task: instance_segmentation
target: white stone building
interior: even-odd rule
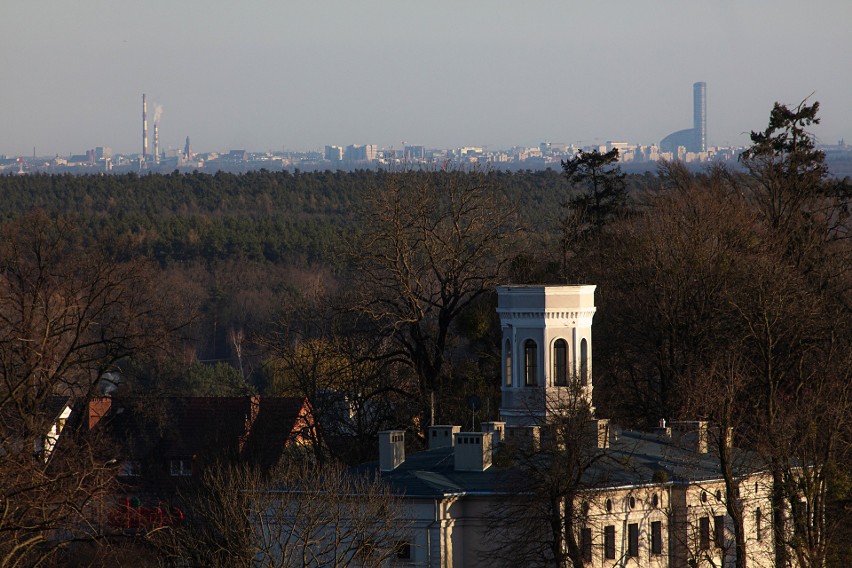
[[[569,381],[579,378],[581,395],[591,405],[592,325],[595,286],[510,286],[498,288],[498,307],[502,328],[503,376],[501,422],[483,423],[482,432],[461,432],[458,426],[431,426],[428,431],[429,449],[406,458],[403,431],[391,431],[380,434],[380,470],[382,478],[404,496],[410,523],[410,538],[400,549],[395,565],[436,568],[494,566],[500,562],[486,553],[494,548],[494,532],[488,528],[496,506],[507,499],[525,499],[524,482],[507,485],[512,465],[494,463],[499,453],[512,443],[532,444],[547,433],[549,402],[569,395]],[[595,420],[598,450],[605,456],[584,474],[589,478],[588,490],[582,490],[576,538],[587,566],[605,567],[717,567],[734,565],[733,526],[725,508],[725,487],[710,440],[714,433],[705,422],[680,422],[648,432],[619,431],[604,420]],[[741,452],[737,491],[745,513],[745,535],[749,567],[771,566],[772,538],[768,476],[747,453]]]

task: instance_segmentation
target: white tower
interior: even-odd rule
[[[502,331],[502,402],[500,410],[501,419],[509,425],[533,425],[543,423],[549,414],[564,404],[576,403],[577,395],[592,405],[591,357],[592,341],[591,332],[592,320],[596,309],[594,305],[594,285],[572,286],[512,286],[498,287],[498,309]]]

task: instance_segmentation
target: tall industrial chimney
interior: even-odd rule
[[[159,152],[159,143],[158,128],[158,124],[156,121],[154,124],[154,137],[153,148],[155,156],[154,157],[154,163],[159,164],[160,155]]]
[[[142,111],[143,131],[143,135],[142,158],[144,162],[147,158],[148,148],[147,121],[147,107],[146,96],[143,92],[142,99]]]
[[[190,140],[189,136],[187,136],[184,151],[184,156],[186,160],[192,159],[191,158],[191,149]]]

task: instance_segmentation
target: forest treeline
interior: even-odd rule
[[[35,209],[69,216],[91,242],[111,239],[121,243],[122,255],[151,257],[162,266],[184,263],[240,260],[307,265],[318,263],[337,268],[339,262],[334,246],[344,239],[357,221],[355,215],[370,188],[381,185],[388,172],[366,170],[351,172],[297,172],[261,170],[239,174],[220,172],[213,175],[200,172],[139,175],[64,175],[0,176],[0,218],[8,220]],[[532,219],[551,218],[565,199],[567,186],[559,171],[539,171],[505,172],[495,171],[487,174],[524,216]],[[654,176],[629,176],[629,185],[644,188]]]

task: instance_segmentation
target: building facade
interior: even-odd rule
[[[457,425],[433,426],[427,430],[429,448],[406,458],[404,431],[390,431],[380,434],[380,476],[405,500],[409,537],[401,548],[394,565],[442,568],[499,566],[503,560],[493,554],[507,533],[494,528],[502,520],[496,512],[509,500],[532,503],[537,497],[523,479],[513,475],[512,460],[500,459],[517,443],[533,447],[548,436],[548,422],[555,408],[548,403],[568,395],[570,380],[580,381],[574,392],[589,406],[592,398],[592,326],[595,286],[508,286],[498,288],[498,308],[502,329],[503,384],[500,422],[482,423],[481,432],[462,432]],[[590,435],[590,443],[597,446],[601,458],[582,473],[588,483],[581,488],[572,514],[574,535],[586,566],[651,568],[731,566],[735,558],[733,525],[726,508],[726,490],[711,440],[716,433],[705,421],[663,423],[652,432],[621,431],[602,419],[595,418],[596,435]],[[770,525],[770,479],[764,469],[743,451],[736,492],[745,515],[745,536],[749,567],[772,565],[772,531]]]

